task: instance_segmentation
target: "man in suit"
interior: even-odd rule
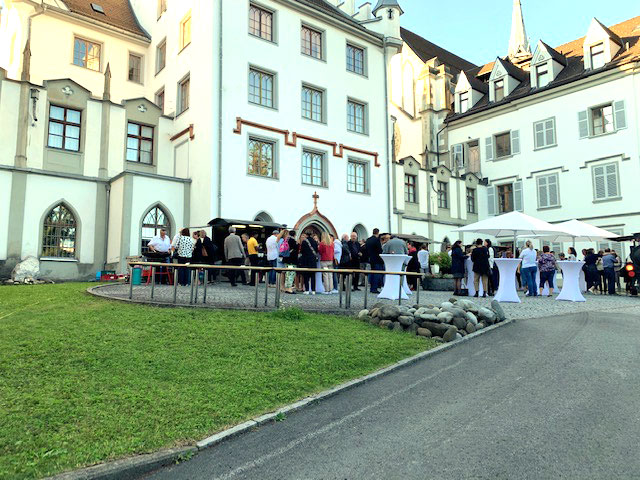
[[[350,254],[350,263],[348,268],[355,270],[361,269],[361,260],[362,256],[360,243],[356,232],[352,232],[350,238],[348,242],[348,246]],[[353,291],[359,291],[359,274],[354,272],[353,277]]]
[[[371,266],[371,270],[378,271],[384,271],[384,264],[380,255],[382,252],[382,245],[379,238],[379,229],[375,228],[372,235],[365,243],[365,249]],[[383,282],[383,274],[370,274],[370,293],[379,293]]]
[[[245,255],[244,251],[244,247],[240,237],[235,234],[237,228],[233,227],[229,227],[229,236],[224,241],[224,254],[227,264],[234,266],[241,266],[244,262]],[[236,278],[238,270],[232,268],[229,272],[229,277],[231,284],[233,287],[237,286],[236,282]]]

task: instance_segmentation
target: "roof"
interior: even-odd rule
[[[514,65],[508,58],[504,59],[498,59],[505,69],[510,76],[522,82],[524,80],[528,77],[528,73]]]
[[[208,222],[208,225],[215,228],[220,227],[226,228],[232,226],[237,226],[261,229],[261,228],[266,229],[270,228],[273,229],[280,229],[285,227],[281,224],[273,222],[254,221],[233,219],[215,218]]]
[[[149,38],[149,34],[141,27],[131,7],[129,0],[93,0],[93,2],[89,0],[62,0],[70,12],[96,20],[102,23],[125,30],[129,32]],[[102,7],[105,13],[99,13],[92,8],[91,3]]]
[[[468,70],[473,69],[476,65],[458,56],[435,44],[408,30],[400,27],[401,38],[418,56],[422,61],[426,62],[437,57],[443,63],[452,68],[456,74],[463,70]]]
[[[311,7],[347,24],[374,35],[380,36],[362,25],[356,20],[341,10],[325,0],[295,0],[299,3]]]
[[[404,12],[396,0],[378,0],[377,4],[372,11],[375,15],[376,11],[382,8],[394,7],[399,9],[402,15]]]
[[[561,54],[556,50],[541,40],[540,41],[540,42],[546,49],[552,58],[553,59],[557,61],[559,63],[565,66],[567,65],[567,60],[565,56]]]
[[[447,122],[469,116],[481,111],[485,111],[495,107],[509,103],[515,100],[570,83],[600,72],[616,68],[622,65],[640,60],[640,15],[615,25],[606,30],[619,39],[623,47],[609,63],[600,69],[594,70],[585,70],[583,60],[583,47],[585,36],[556,47],[555,51],[564,56],[566,60],[565,67],[552,82],[542,88],[532,89],[528,75],[509,95],[499,102],[489,102],[488,95],[484,97],[465,113],[450,114],[447,118]],[[493,70],[494,61],[481,67],[477,72],[467,72],[468,77],[473,73],[477,76],[482,76]]]

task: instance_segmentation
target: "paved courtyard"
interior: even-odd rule
[[[586,302],[576,303],[561,301],[546,297],[526,297],[521,295],[522,304],[503,303],[502,305],[508,318],[513,319],[535,318],[582,312],[614,312],[640,314],[640,297],[596,295],[585,294]],[[203,304],[203,287],[198,288],[197,307],[247,309],[253,309],[255,304],[255,287],[241,285],[235,288],[226,283],[218,283],[207,287],[207,301]],[[321,311],[325,313],[356,313],[364,307],[364,291],[352,292],[350,312],[340,308],[338,294],[325,295],[281,294],[281,308],[298,307],[307,311]],[[172,304],[174,292],[173,286],[156,285],[152,301],[150,286],[133,286],[133,301],[144,303]],[[129,300],[129,284],[109,284],[93,288],[92,293],[121,300]],[[439,304],[451,298],[451,292],[420,291],[420,305]],[[271,288],[267,289],[267,304],[265,308],[265,286],[261,284],[258,291],[259,299],[258,305],[260,309],[275,309],[275,289]],[[178,287],[176,304],[189,307],[191,287]],[[368,306],[380,301],[394,303],[387,300],[379,300],[372,294],[368,294]],[[492,297],[472,299],[481,305],[489,305]],[[416,293],[406,300],[402,304],[416,304]]]

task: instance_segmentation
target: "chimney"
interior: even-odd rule
[[[368,20],[372,18],[372,7],[371,2],[365,2],[360,6],[356,15],[355,14],[355,19],[359,21],[363,21]]]

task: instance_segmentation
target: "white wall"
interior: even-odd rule
[[[0,209],[0,232],[8,232],[9,213],[9,209],[12,186],[12,176],[11,172],[4,171],[0,170],[0,204],[6,207]],[[0,260],[6,260],[7,256],[8,239],[8,235],[2,234],[4,235],[0,235]]]

